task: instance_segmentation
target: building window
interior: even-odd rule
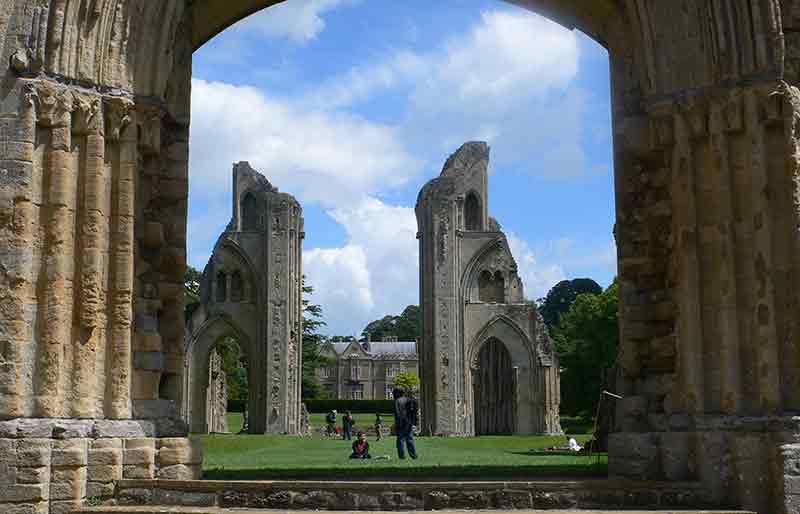
[[[352,360],[351,363],[351,373],[350,375],[352,380],[358,380],[360,377],[360,368],[359,364],[357,360]]]
[[[330,369],[327,365],[323,367],[319,368],[319,371],[320,377],[325,378],[329,378],[330,374]]]
[[[386,399],[389,400],[393,400],[393,388],[391,387],[387,387],[386,390]]]
[[[256,199],[253,194],[248,192],[243,198],[242,205],[242,231],[258,230],[258,216]]]
[[[241,274],[239,270],[233,272],[231,279],[231,302],[240,302],[244,300],[244,282]]]
[[[474,192],[470,192],[467,197],[464,204],[464,209],[465,229],[468,231],[478,231],[482,230],[482,211],[480,201]]]
[[[227,301],[227,275],[221,271],[217,273],[216,281],[217,281],[216,297],[216,301],[221,303]]]
[[[357,385],[352,387],[351,394],[351,399],[356,400],[362,400],[363,398],[363,385]]]
[[[396,364],[392,364],[387,367],[387,377],[392,378],[396,377],[400,372],[400,366]]]

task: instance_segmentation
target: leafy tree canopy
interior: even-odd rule
[[[395,388],[401,388],[406,391],[417,391],[420,384],[420,380],[417,374],[413,372],[403,372],[395,376],[393,384]]]
[[[562,413],[573,415],[593,415],[592,409],[596,404],[604,379],[615,364],[619,339],[618,311],[619,299],[619,289],[616,280],[608,289],[598,294],[587,293],[579,294],[568,310],[561,315],[559,322],[551,331],[560,360],[561,370],[561,407]]]
[[[399,316],[388,315],[378,320],[372,321],[367,325],[362,333],[362,337],[366,338],[369,333],[372,341],[381,341],[383,338],[392,336],[397,338],[398,341],[413,341],[420,337],[420,308],[416,305],[408,305]]]
[[[537,301],[540,305],[539,310],[547,326],[551,328],[557,324],[561,315],[569,310],[570,307],[579,295],[584,293],[599,294],[603,292],[602,288],[593,280],[589,278],[578,278],[571,280],[564,280],[556,284],[548,293],[546,297]]]

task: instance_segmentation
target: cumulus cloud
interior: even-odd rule
[[[512,232],[507,232],[509,246],[518,266],[518,272],[523,282],[525,296],[532,300],[546,296],[547,292],[558,282],[565,279],[566,275],[562,265],[556,262],[545,262],[541,254],[544,252],[535,252],[528,242],[518,237]]]
[[[255,88],[194,79],[193,83],[191,164],[193,187],[199,189],[218,188],[229,182],[231,162],[246,160],[262,172],[281,189],[290,191],[305,201],[318,202],[329,207],[349,204],[366,194],[389,190],[404,184],[420,170],[420,163],[404,147],[395,127],[372,122],[348,113],[305,109],[302,105],[289,99],[271,98]]]
[[[358,0],[286,0],[247,18],[239,23],[240,30],[256,31],[269,37],[278,38],[286,38],[298,44],[305,43],[317,37],[325,28],[324,14],[340,6],[357,3]]]
[[[370,63],[355,67],[306,91],[303,102],[320,109],[339,109],[352,107],[391,90],[407,96],[407,109],[401,125],[404,141],[417,152],[434,151],[441,154],[450,151],[466,140],[477,139],[487,140],[505,164],[538,158],[535,173],[555,176],[578,175],[585,171],[587,163],[581,140],[583,120],[589,107],[586,93],[572,84],[578,72],[580,48],[576,34],[544,18],[522,10],[486,10],[477,24],[464,33],[445,40],[438,48],[422,53],[404,49],[394,50]]]
[[[346,228],[348,242],[341,248],[315,248],[304,252],[304,270],[309,282],[315,288],[314,301],[323,306],[329,333],[346,335],[357,333],[371,320],[389,313],[399,313],[407,305],[417,303],[418,289],[418,248],[416,238],[416,222],[412,208],[389,205],[375,198],[366,197],[356,205],[332,210],[329,214]]]

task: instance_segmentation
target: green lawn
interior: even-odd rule
[[[551,476],[557,477],[605,475],[607,468],[606,455],[591,457],[564,452],[548,453],[541,450],[565,443],[564,437],[497,436],[472,438],[421,437],[416,439],[420,459],[397,460],[394,437],[379,441],[369,438],[373,459],[369,461],[349,461],[350,442],[317,436],[305,437],[250,435],[205,435],[204,477],[208,479],[368,479],[501,479]],[[229,416],[229,425],[232,432],[241,426],[241,415],[233,415]],[[312,414],[312,425],[320,425],[325,422],[322,415],[318,421]],[[581,442],[588,439],[589,435],[575,436]],[[388,455],[386,460],[374,458]]]

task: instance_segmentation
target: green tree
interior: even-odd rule
[[[362,337],[366,337],[369,332],[372,341],[381,341],[384,337],[391,336],[395,337],[400,341],[415,341],[420,335],[420,308],[416,305],[408,305],[399,316],[387,315],[380,319],[370,322],[365,328],[362,333]]]
[[[185,318],[187,323],[192,314],[199,304],[200,300],[200,282],[202,275],[198,270],[190,265],[187,265],[184,275],[184,304]]]
[[[302,365],[302,399],[319,399],[324,397],[324,392],[316,376],[316,369],[330,364],[329,359],[320,354],[324,337],[319,333],[319,329],[327,324],[324,320],[321,306],[311,303],[310,298],[314,290],[312,286],[306,283],[306,277],[303,276],[302,291],[304,295],[303,304]]]
[[[568,310],[560,316],[559,322],[552,331],[555,346],[559,356],[561,368],[561,408],[563,413],[573,415],[592,415],[604,377],[616,362],[619,337],[618,310],[619,300],[619,291],[616,280],[609,288],[599,294],[586,293],[578,295]]]
[[[558,322],[561,315],[569,310],[570,307],[579,295],[584,293],[599,294],[603,292],[602,288],[593,280],[588,278],[579,278],[571,280],[564,280],[556,284],[548,293],[546,297],[538,300],[540,312],[549,329],[554,327]]]
[[[393,384],[395,388],[401,388],[406,391],[416,391],[420,384],[420,380],[417,374],[413,372],[403,372],[395,376]]]
[[[222,366],[223,370],[226,374],[226,381],[228,388],[228,397],[232,400],[246,400],[249,392],[246,362],[238,340],[232,337],[225,337],[217,344],[216,348],[222,358]]]

